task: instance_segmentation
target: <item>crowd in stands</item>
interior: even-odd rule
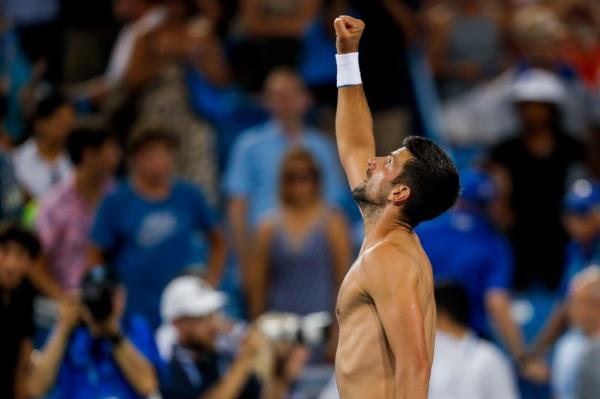
[[[5,0],[0,3],[0,323],[0,398],[30,398],[337,398],[331,373],[336,347],[335,303],[337,291],[362,243],[362,220],[340,168],[334,138],[336,81],[334,17],[344,14],[359,16],[367,23],[360,54],[362,78],[372,111],[378,152],[386,155],[411,134],[426,134],[448,150],[461,171],[461,196],[454,209],[416,229],[433,267],[439,321],[429,397],[450,399],[529,398],[583,399],[600,398],[600,2],[589,0]],[[514,301],[540,291],[554,300],[553,308],[533,340],[525,335]],[[284,333],[291,317],[316,316],[333,320],[320,340]],[[302,383],[309,372],[329,367],[317,390]]]

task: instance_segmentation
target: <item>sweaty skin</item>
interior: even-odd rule
[[[376,157],[371,116],[361,84],[339,88],[336,122],[336,138],[341,161],[361,210],[365,224],[365,238],[360,254],[341,285],[336,310],[339,326],[339,339],[336,360],[336,377],[341,399],[426,399],[433,353],[436,315],[431,265],[411,227],[401,221],[401,208],[410,196],[410,188],[392,182],[412,155],[405,147],[385,157]],[[358,52],[358,43],[364,27],[362,21],[344,15],[335,20],[338,54]]]
[[[390,232],[382,239],[372,239],[367,235],[361,252],[343,282],[339,294],[336,311],[340,330],[336,362],[336,376],[341,399],[364,398],[426,398],[434,345],[436,311],[433,296],[433,278],[430,264],[415,234],[399,230]]]

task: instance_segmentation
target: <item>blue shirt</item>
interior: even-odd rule
[[[134,391],[121,371],[112,354],[112,344],[106,340],[97,340],[92,337],[86,327],[78,327],[73,333],[70,339],[57,375],[56,385],[48,397],[52,399],[103,399],[114,398],[125,399],[144,398]],[[152,329],[145,319],[139,316],[135,316],[125,320],[122,326],[125,335],[138,350],[155,368],[159,377],[165,373],[165,368],[159,355],[154,338]]]
[[[422,225],[417,231],[424,249],[429,257],[433,270],[434,280],[438,282],[443,281],[452,281],[462,285],[469,296],[471,308],[471,327],[480,334],[489,335],[489,329],[485,306],[485,294],[492,289],[510,290],[511,284],[511,279],[513,267],[510,245],[493,227],[485,217],[472,213],[456,210],[452,210],[433,221]]]
[[[249,221],[252,226],[256,226],[262,219],[278,207],[278,185],[280,164],[287,151],[293,147],[295,143],[282,133],[276,124],[272,121],[251,129],[240,136],[234,147],[224,181],[226,194],[230,197],[242,197],[248,199],[248,209]],[[342,204],[348,195],[349,191],[342,176],[337,154],[332,142],[314,129],[306,129],[299,137],[298,144],[312,153],[321,169],[323,178],[322,183],[323,193],[327,201],[333,204]]]
[[[216,215],[209,207],[201,193],[194,187],[186,183],[175,182],[167,199],[155,201],[147,200],[135,192],[129,182],[124,182],[102,201],[91,232],[91,238],[107,255],[109,261],[128,290],[128,311],[144,315],[156,329],[160,323],[159,309],[161,292],[170,281],[191,266],[199,264],[203,260],[197,250],[198,231],[209,232],[217,222]]]

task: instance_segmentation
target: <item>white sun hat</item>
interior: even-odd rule
[[[178,318],[187,316],[190,317],[207,316],[219,310],[226,304],[227,300],[226,294],[215,290],[207,283],[200,278],[195,276],[182,276],[175,279],[167,286],[163,292],[161,300],[161,314],[163,321],[168,323]]]
[[[512,99],[516,102],[540,102],[561,105],[566,101],[567,91],[563,83],[555,74],[539,69],[530,69],[521,73],[513,84],[512,89]]]

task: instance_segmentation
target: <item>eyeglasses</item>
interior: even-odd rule
[[[284,173],[283,178],[284,183],[289,184],[293,184],[313,182],[317,181],[317,173],[310,171],[311,172],[288,172]]]

